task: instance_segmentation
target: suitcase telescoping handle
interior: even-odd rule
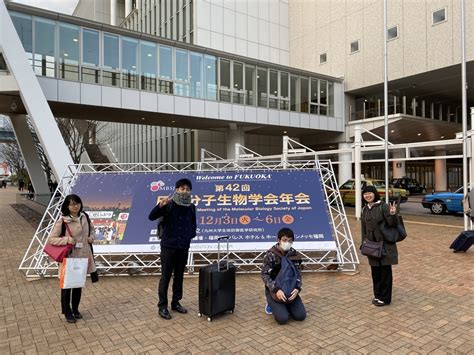
[[[221,240],[227,239],[227,270],[229,267],[229,241],[230,237],[228,236],[221,236],[223,237],[218,237],[218,264],[218,273],[220,270],[220,260],[221,262],[220,255],[220,246]]]

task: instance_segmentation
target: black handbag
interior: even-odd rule
[[[384,237],[384,240],[390,243],[394,243],[402,241],[406,238],[407,234],[405,229],[403,220],[402,216],[398,215],[398,223],[396,226],[392,227],[390,226],[384,221],[381,226],[381,231]]]
[[[383,255],[383,241],[378,242],[376,241],[372,241],[365,239],[362,243],[360,248],[361,254],[370,257],[377,259],[381,259]]]

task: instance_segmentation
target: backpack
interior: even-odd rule
[[[283,256],[281,259],[281,268],[275,279],[275,286],[281,289],[284,293],[287,298],[291,297],[291,292],[296,288],[298,280],[297,281],[298,274],[295,266],[291,260],[287,256]]]

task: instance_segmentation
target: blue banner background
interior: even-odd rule
[[[297,241],[330,241],[334,240],[319,175],[314,170],[284,171],[229,171],[223,172],[135,173],[80,174],[71,192],[82,197],[85,211],[113,211],[113,216],[108,220],[121,226],[122,233],[115,243],[120,244],[155,244],[159,243],[156,237],[156,221],[148,221],[148,215],[159,199],[173,194],[176,180],[187,177],[193,184],[192,194],[197,208],[198,233],[193,243],[214,243],[219,236],[233,236],[232,243],[247,242],[274,242],[278,231],[285,226],[294,230]],[[128,220],[120,220],[119,216],[127,214]],[[98,220],[92,219],[96,226]]]

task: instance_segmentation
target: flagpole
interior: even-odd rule
[[[466,80],[466,57],[465,18],[465,0],[462,0],[461,7],[461,24],[462,28],[461,30],[462,52],[462,119],[463,145],[463,191],[466,195],[468,188],[468,170],[467,147],[467,95],[466,91],[467,87]],[[464,214],[464,230],[468,230],[469,220],[468,216]]]
[[[388,78],[387,43],[387,0],[384,0],[384,29],[383,27],[384,35],[384,126],[385,160],[385,202],[389,202],[389,164],[388,147]]]

